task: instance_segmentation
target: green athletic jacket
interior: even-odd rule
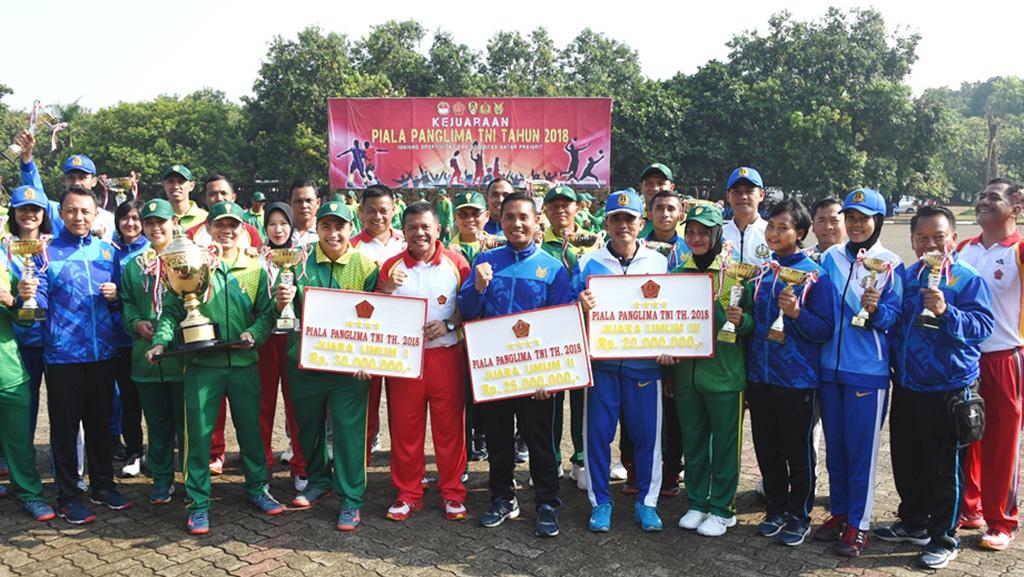
[[[267,273],[256,259],[248,256],[240,249],[233,263],[222,261],[212,274],[210,298],[199,307],[199,311],[219,327],[219,338],[223,341],[238,340],[242,332],[250,332],[255,340],[255,346],[248,349],[238,349],[190,355],[186,362],[193,365],[222,368],[251,366],[258,361],[257,349],[269,336],[277,316],[269,296]],[[169,289],[164,297],[163,308],[153,344],[169,347],[175,334],[175,329],[186,314],[182,299]]]
[[[754,327],[752,294],[748,288],[744,293],[740,306],[743,311],[742,323],[737,327],[738,338],[735,344],[724,343],[719,341],[715,343],[715,357],[706,359],[682,359],[674,368],[674,387],[689,387],[701,393],[715,393],[738,392],[746,390],[745,355],[745,337],[751,333]],[[718,330],[727,321],[724,308],[728,305],[731,287],[737,282],[733,278],[725,277],[724,285],[715,304],[715,319],[713,337],[717,339]],[[720,254],[706,270],[714,275],[713,290],[718,291],[722,258]],[[676,273],[686,273],[699,272],[690,254],[687,260],[671,272]]]
[[[166,358],[158,365],[151,365],[145,357],[146,352],[153,346],[153,342],[142,338],[135,329],[138,321],[151,321],[156,328],[157,315],[153,309],[153,292],[158,291],[158,298],[163,298],[166,288],[150,269],[149,263],[156,255],[147,250],[129,261],[123,270],[119,292],[123,305],[122,316],[127,333],[132,339],[132,367],[131,376],[135,382],[181,382],[183,378],[183,368],[179,357]]]
[[[12,323],[14,317],[8,307],[0,305],[0,390],[12,389],[28,381],[28,374],[25,369],[14,334]],[[0,286],[12,287],[13,294],[17,294],[11,279],[10,270],[5,266],[0,269]]]
[[[481,252],[481,245],[480,241],[468,242],[461,241],[460,237],[460,233],[456,233],[448,243],[447,248],[460,253],[464,256],[467,262],[472,266],[476,257]]]
[[[301,320],[303,309],[303,292],[305,287],[329,288],[356,291],[373,292],[376,287],[379,271],[378,265],[360,252],[351,247],[335,261],[331,261],[316,242],[315,248],[307,258],[305,270],[301,267],[294,268],[296,293],[293,305],[296,318]],[[289,335],[288,352],[288,359],[297,366],[299,358],[300,332],[294,331]]]

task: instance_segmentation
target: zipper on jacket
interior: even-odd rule
[[[92,318],[91,323],[93,330],[92,336],[93,352],[93,361],[99,360],[99,353],[97,335],[97,313],[94,298],[89,298]],[[87,287],[90,292],[92,289],[91,264],[91,259],[84,262],[87,278]],[[79,250],[84,249],[84,238],[79,238]]]

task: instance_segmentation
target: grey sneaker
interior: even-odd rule
[[[941,544],[934,544],[926,547],[924,551],[919,557],[919,561],[924,567],[935,570],[947,567],[958,555],[958,549],[954,548],[950,549]]]

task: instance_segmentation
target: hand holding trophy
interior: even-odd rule
[[[893,269],[892,263],[882,259],[866,257],[858,256],[858,261],[865,269],[869,271],[869,275],[863,279],[862,286],[866,289],[876,289],[877,279],[879,274],[883,274],[886,281],[891,274]],[[866,328],[867,322],[872,311],[868,311],[866,307],[862,307],[858,313],[852,319],[851,324],[859,328]]]
[[[294,286],[295,276],[292,268],[303,262],[307,254],[300,248],[276,248],[269,251],[268,257],[272,263],[281,269],[279,281],[282,286]],[[292,303],[288,303],[277,319],[273,334],[284,334],[300,330],[293,308]]]
[[[42,254],[44,263],[48,262],[46,255],[49,237],[44,235],[37,239],[9,240],[9,249],[12,255],[22,258],[22,279],[28,281],[32,281],[36,275],[34,257]],[[17,321],[40,322],[46,320],[46,310],[39,307],[34,296],[24,300],[22,308],[17,311]],[[38,272],[42,273],[46,271],[48,265],[44,264]]]
[[[786,285],[783,290],[784,293],[793,294],[796,286],[805,287],[806,294],[806,285],[815,282],[817,278],[817,274],[812,272],[808,272],[788,267],[778,267],[776,273],[777,279],[783,281]],[[769,329],[767,340],[781,344],[785,342],[784,321],[784,313],[781,307],[780,307],[778,316]]]
[[[927,288],[932,289],[939,289],[941,282],[943,269],[948,267],[949,259],[947,254],[939,251],[932,251],[924,254],[921,258],[923,265],[929,267],[929,272],[927,284]],[[915,319],[915,326],[938,330],[940,328],[938,317],[930,310],[926,308]]]

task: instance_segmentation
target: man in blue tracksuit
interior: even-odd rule
[[[834,337],[821,351],[820,403],[827,447],[826,464],[829,474],[831,516],[815,535],[815,539],[835,541],[833,552],[843,556],[859,556],[867,543],[876,483],[875,470],[882,425],[886,414],[890,379],[888,332],[898,322],[901,299],[903,266],[898,256],[879,242],[886,206],[883,195],[873,189],[857,189],[847,195],[843,207],[849,236],[848,243],[831,247],[823,254],[821,266],[831,279],[836,291]],[[870,272],[864,264],[866,257],[887,262],[887,270],[877,274],[874,286],[867,286]],[[869,319],[864,327],[853,326],[852,320],[862,307],[869,312]]]
[[[661,429],[662,417],[661,369],[653,359],[641,360],[609,360],[592,362],[594,386],[585,392],[586,415],[584,423],[585,453],[585,469],[588,480],[588,494],[593,509],[589,527],[593,532],[606,532],[610,530],[612,503],[608,492],[610,459],[610,450],[621,412],[624,425],[633,443],[635,468],[639,493],[635,508],[635,518],[645,531],[660,531],[663,524],[655,511],[662,482]],[[595,307],[600,297],[587,288],[587,278],[597,275],[646,275],[667,273],[667,259],[659,253],[646,247],[638,238],[643,224],[644,204],[639,194],[631,188],[613,193],[607,198],[605,228],[611,240],[605,247],[583,256],[573,287],[585,312]]]
[[[896,524],[874,530],[876,538],[892,542],[905,542],[926,547],[918,561],[927,568],[940,569],[956,558],[958,545],[956,534],[963,488],[962,462],[963,450],[959,445],[950,405],[957,400],[969,398],[979,377],[980,343],[991,335],[994,326],[990,290],[975,268],[959,260],[952,248],[956,246],[955,216],[944,206],[921,206],[911,221],[912,242],[918,258],[929,252],[947,253],[949,266],[941,271],[939,289],[928,288],[930,267],[920,261],[909,266],[905,272],[901,319],[893,332],[893,350],[895,374],[890,430],[891,454],[895,484],[901,500]],[[917,326],[915,321],[926,308],[935,315],[937,328]]]
[[[500,211],[502,228],[508,244],[480,254],[469,277],[459,291],[459,303],[465,320],[493,317],[573,302],[567,269],[558,260],[538,248],[533,235],[540,221],[532,197],[524,193],[509,193],[502,202]],[[484,527],[494,527],[519,514],[514,485],[514,422],[518,421],[520,432],[528,444],[530,471],[536,493],[538,520],[535,528],[537,536],[552,537],[559,533],[557,514],[560,506],[556,441],[553,434],[554,408],[553,396],[542,390],[532,397],[501,400],[482,405],[482,417],[489,453],[491,505],[480,521]]]

